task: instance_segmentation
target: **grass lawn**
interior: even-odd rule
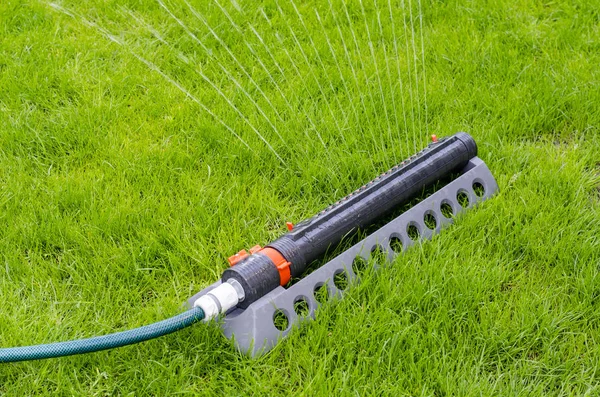
[[[426,1],[328,2],[301,2],[182,1],[3,1],[0,8],[0,346],[7,347],[83,338],[140,326],[180,313],[182,301],[218,278],[227,265],[226,258],[241,249],[265,243],[284,233],[286,220],[298,223],[426,145],[430,133],[445,136],[461,130],[471,133],[500,186],[500,194],[459,219],[439,236],[408,251],[393,264],[350,288],[346,298],[322,307],[315,321],[295,332],[268,354],[255,360],[239,354],[215,325],[201,325],[146,343],[98,353],[43,361],[0,365],[0,395],[161,395],[184,394],[231,395],[600,395],[600,3],[596,1]]]

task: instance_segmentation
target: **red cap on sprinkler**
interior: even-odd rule
[[[436,135],[434,133],[432,136],[431,134],[431,138],[432,142],[437,143],[438,141],[438,139]]]

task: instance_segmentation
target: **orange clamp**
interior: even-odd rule
[[[290,267],[291,263],[286,260],[280,252],[272,248],[268,247],[263,248],[259,244],[249,249],[250,253],[245,250],[242,250],[227,259],[232,267],[250,255],[258,253],[262,254],[270,258],[275,265],[280,275],[280,285],[283,286],[287,284],[291,278],[291,272]]]
[[[280,277],[280,285],[284,286],[288,283],[291,278],[291,272],[290,267],[291,263],[286,260],[280,252],[274,249],[269,247],[265,247],[259,252],[269,257],[275,265],[278,270]]]

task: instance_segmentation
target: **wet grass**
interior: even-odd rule
[[[361,285],[349,286],[347,299],[326,306],[316,318],[264,357],[253,360],[237,353],[215,326],[200,325],[144,344],[82,356],[0,366],[0,395],[169,395],[173,394],[278,395],[595,395],[599,393],[600,249],[600,110],[600,7],[594,2],[424,2],[422,31],[417,4],[391,3],[391,19],[387,2],[295,4],[259,3],[178,3],[89,1],[59,3],[3,1],[0,8],[0,346],[16,346],[86,337],[135,327],[179,313],[181,302],[220,276],[228,256],[242,248],[265,243],[284,232],[286,221],[296,222],[315,213],[426,144],[428,131],[443,136],[464,129],[477,139],[480,154],[499,181],[500,193],[430,241],[410,249],[393,265],[373,274],[364,272]]]

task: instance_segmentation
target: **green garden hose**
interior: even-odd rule
[[[195,307],[185,312],[162,321],[130,330],[91,338],[48,344],[0,349],[0,363],[45,359],[94,352],[142,342],[172,333],[192,325],[204,318],[204,312],[201,308]]]

